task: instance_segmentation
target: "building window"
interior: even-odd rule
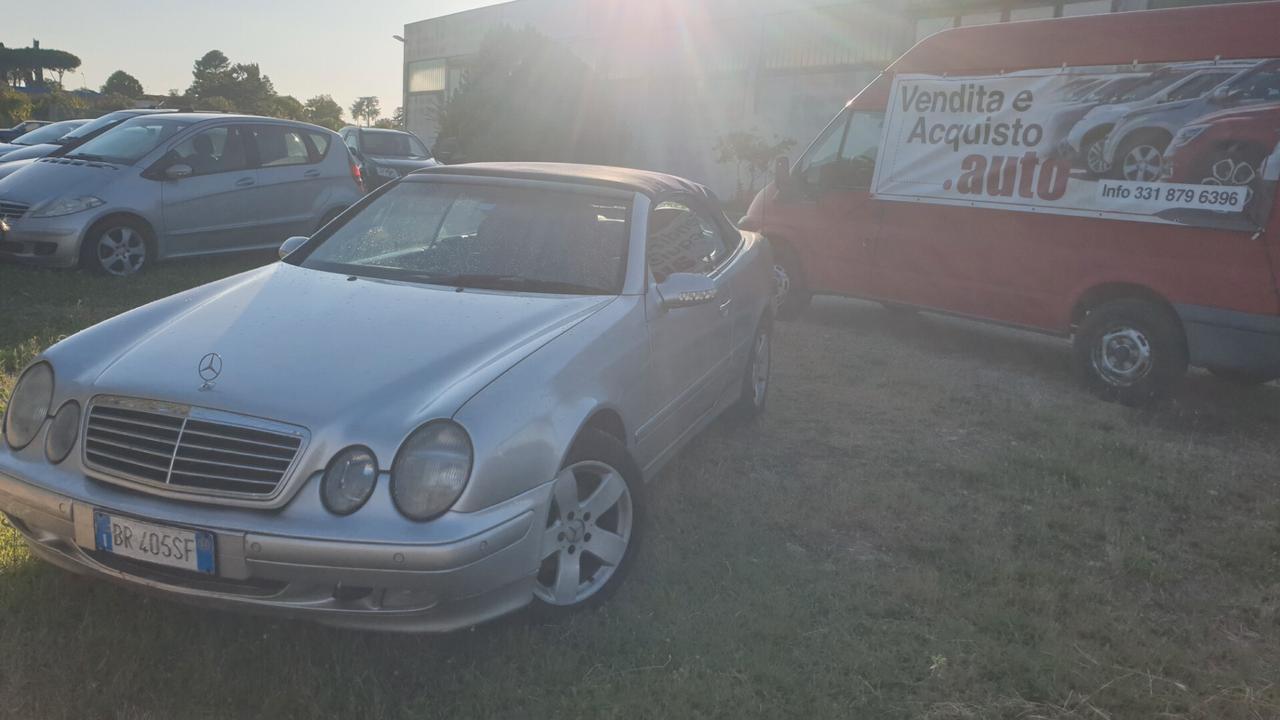
[[[1017,21],[1055,18],[1056,8],[1052,5],[1041,5],[1043,6],[1021,7],[1010,9],[1010,21]]]
[[[922,18],[916,21],[915,32],[915,38],[917,42],[927,37],[943,30],[955,27],[955,16],[947,16],[945,17],[936,17]]]
[[[1112,0],[1086,0],[1082,2],[1071,2],[1063,4],[1062,16],[1067,17],[1085,15],[1108,13],[1112,11]]]
[[[445,60],[428,60],[409,63],[407,69],[409,93],[442,92],[446,89],[448,80],[447,66]]]

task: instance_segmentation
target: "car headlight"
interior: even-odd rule
[[[1178,147],[1189,143],[1208,129],[1209,125],[1206,124],[1202,125],[1195,125],[1184,127],[1178,132],[1173,141],[1173,146]]]
[[[435,421],[422,427],[409,436],[398,452],[391,471],[391,494],[396,507],[408,518],[419,521],[430,520],[446,512],[460,497],[469,478],[473,461],[473,451],[469,436],[461,426],[451,421]]]
[[[55,414],[46,437],[46,456],[51,464],[59,464],[69,455],[78,435],[80,416],[80,405],[75,401],[67,401]]]
[[[32,217],[41,218],[57,217],[72,214],[104,205],[105,201],[99,198],[91,196],[73,196],[60,198],[45,205],[33,213]]]
[[[32,366],[20,378],[9,401],[4,422],[4,433],[7,443],[15,450],[21,450],[31,443],[48,415],[52,399],[54,380],[53,370],[49,364],[43,362]]]
[[[329,511],[339,515],[349,515],[362,507],[371,495],[376,484],[378,473],[377,461],[371,451],[361,447],[353,447],[343,451],[334,458],[326,469],[321,482],[321,492],[322,502]]]

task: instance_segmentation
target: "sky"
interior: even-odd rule
[[[331,94],[347,111],[356,97],[371,95],[380,97],[382,113],[388,117],[401,102],[403,48],[392,36],[402,34],[407,23],[491,4],[496,0],[375,0],[368,2],[329,0],[222,0],[210,3],[168,0],[62,0],[43,10],[26,4],[19,12],[4,12],[0,27],[0,41],[7,47],[27,47],[37,38],[43,47],[65,50],[81,58],[80,71],[63,76],[65,87],[98,89],[112,72],[121,68],[140,80],[147,93],[164,94],[173,88],[183,92],[190,84],[192,63],[210,49],[221,49],[233,62],[257,62],[280,94],[293,95],[302,101],[319,94]]]

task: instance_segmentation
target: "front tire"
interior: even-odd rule
[[[1092,140],[1086,144],[1083,152],[1085,168],[1093,177],[1104,177],[1111,167],[1106,160],[1105,154],[1106,134]]]
[[[754,339],[741,383],[740,398],[730,410],[732,417],[741,421],[751,421],[761,416],[766,409],[771,381],[772,359],[772,322],[766,317],[761,320]]]
[[[1117,179],[1144,182],[1158,182],[1162,175],[1163,155],[1168,145],[1167,141],[1148,137],[1138,137],[1124,142],[1117,151],[1112,170]]]
[[[1085,383],[1101,397],[1131,406],[1144,405],[1167,397],[1186,373],[1189,362],[1185,337],[1179,320],[1169,309],[1152,302],[1135,299],[1124,299],[1106,303],[1091,310],[1079,327],[1074,339],[1075,361]]]
[[[108,218],[91,227],[82,244],[80,256],[80,267],[93,274],[123,277],[135,275],[145,270],[154,255],[149,231],[136,221],[125,218]]]
[[[579,437],[554,482],[553,497],[545,521],[539,567],[534,586],[535,606],[543,615],[560,616],[603,602],[616,591],[629,569],[638,544],[642,503],[640,474],[624,445],[617,438],[588,427]]]

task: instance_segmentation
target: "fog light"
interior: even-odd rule
[[[46,439],[46,457],[53,464],[61,463],[70,454],[78,435],[80,416],[80,405],[75,401],[68,401],[59,409],[50,426]]]
[[[322,478],[321,487],[322,502],[329,511],[339,515],[349,515],[362,507],[371,495],[376,484],[378,472],[377,462],[371,451],[360,447],[354,447],[341,452],[331,461]]]

